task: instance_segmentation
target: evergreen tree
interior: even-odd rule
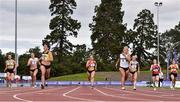
[[[144,60],[144,61],[153,57],[154,56],[153,54],[146,51],[147,50],[151,50],[153,48],[157,49],[157,36],[156,31],[157,33],[157,27],[154,23],[153,18],[154,15],[149,11],[151,10],[144,9],[136,16],[138,17],[134,20],[135,22],[133,28],[136,31],[130,31],[131,33],[129,34],[133,36],[130,36],[134,38],[131,38],[133,45],[133,54],[136,54],[138,57],[138,61],[141,62]],[[141,59],[142,58],[144,59]]]
[[[0,50],[0,63],[1,69],[0,67],[0,72],[3,72],[5,67],[5,57],[2,53],[1,48]]]
[[[175,48],[176,49],[178,53],[177,52],[179,59],[180,57],[180,53],[179,55],[180,49],[180,21],[179,24],[175,25],[175,27],[169,30],[168,30],[161,35],[161,41],[160,39],[161,42],[160,43],[162,51],[161,49],[160,54],[164,56],[164,60],[165,59],[167,54],[167,51],[170,47],[171,51]]]
[[[51,31],[52,30],[50,34],[46,36],[45,40],[49,41],[54,47],[53,46],[53,51],[56,52],[59,57],[58,56],[58,61],[60,61],[61,57],[71,53],[72,50],[74,46],[67,38],[71,36],[73,37],[77,37],[78,33],[77,31],[80,29],[81,25],[78,21],[73,19],[71,16],[73,14],[73,10],[76,9],[77,4],[76,4],[75,0],[50,0],[51,3],[49,7],[51,14],[53,17],[50,22],[50,23],[49,27]]]
[[[96,56],[100,58],[99,60],[102,62],[106,64],[110,63],[115,60],[117,55],[121,52],[123,45],[125,33],[123,32],[127,29],[126,28],[123,24],[122,25],[124,12],[122,11],[121,10],[122,5],[121,0],[101,0],[101,4],[100,5],[95,7],[95,16],[93,16],[93,21],[89,26],[92,32],[91,38],[92,42],[93,50]],[[107,65],[106,66],[107,68]]]

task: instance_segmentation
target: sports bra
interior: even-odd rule
[[[152,73],[155,74],[159,74],[160,72],[160,66],[158,65],[153,65],[151,66],[152,70]]]
[[[12,60],[8,60],[6,61],[7,69],[14,69],[15,65],[14,61]]]
[[[177,68],[178,68],[176,64],[171,64],[170,67],[170,72],[178,73],[177,72]]]
[[[31,61],[30,66],[32,68],[37,68],[38,58],[30,58],[30,63]]]
[[[138,62],[136,61],[131,61],[130,64],[131,64],[131,68],[136,68],[136,70],[138,66]]]
[[[94,61],[89,60],[88,65],[90,67],[95,67],[96,66],[96,62]]]

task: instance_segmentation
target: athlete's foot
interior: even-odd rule
[[[6,85],[6,87],[9,87],[10,86],[8,82]]]
[[[46,82],[45,86],[48,87],[48,84]]]
[[[134,87],[133,90],[136,90],[136,87]]]
[[[156,91],[158,89],[155,88],[152,90]]]
[[[123,87],[121,87],[122,90],[126,90],[125,89],[124,85]]]
[[[41,89],[44,89],[44,85],[41,84]]]
[[[173,87],[170,89],[175,90],[175,88]]]
[[[38,86],[35,85],[31,88],[36,88]]]
[[[91,89],[94,89],[94,85],[91,85]]]
[[[173,86],[170,86],[171,89],[173,89]]]

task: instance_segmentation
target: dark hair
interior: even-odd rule
[[[44,40],[42,45],[45,46],[43,45],[47,45],[47,46],[50,50],[50,46],[49,42]]]

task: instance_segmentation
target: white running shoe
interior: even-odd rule
[[[120,89],[125,90],[125,87],[124,86]]]

